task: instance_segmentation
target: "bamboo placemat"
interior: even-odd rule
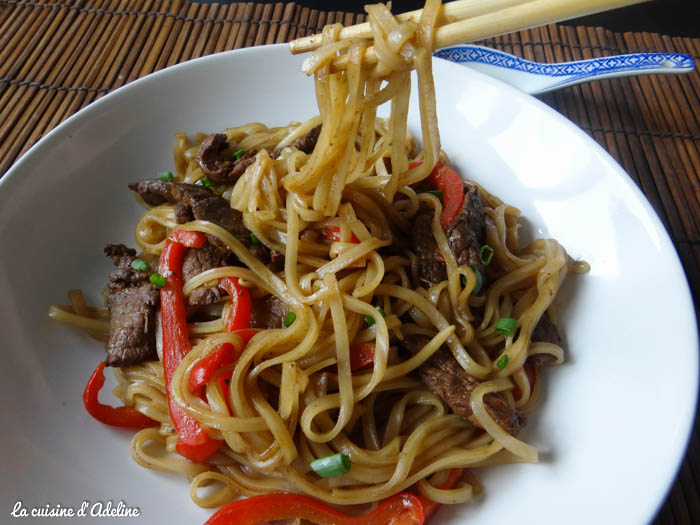
[[[0,176],[35,142],[69,116],[114,89],[154,71],[190,59],[230,49],[281,42],[317,32],[327,23],[339,22],[349,25],[363,21],[365,16],[339,12],[321,12],[290,3],[264,4],[201,4],[178,0],[49,0],[35,1],[0,0]],[[692,289],[697,313],[700,294],[700,74],[697,69],[689,75],[640,77],[606,80],[562,90],[540,97],[581,127],[616,158],[649,199],[664,223],[682,260]],[[567,61],[643,50],[687,53],[700,60],[700,39],[670,37],[647,33],[615,33],[599,28],[552,25],[480,42],[534,61]],[[661,524],[688,525],[700,523],[700,431],[697,419],[686,459],[667,500],[654,523]],[[640,469],[644,469],[644,459],[640,457]]]

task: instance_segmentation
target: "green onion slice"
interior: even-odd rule
[[[510,335],[514,332],[517,322],[516,318],[506,317],[501,317],[495,326],[495,330],[500,334],[506,336]]]
[[[167,282],[166,278],[160,274],[156,272],[157,273],[152,273],[149,277],[149,281],[158,288],[162,288],[166,286]]]
[[[350,458],[346,455],[342,453],[338,453],[326,457],[317,459],[310,463],[311,468],[321,477],[327,478],[339,476],[347,473],[350,471],[351,463]]]
[[[375,324],[375,320],[372,316],[368,315],[367,315],[363,317],[363,318],[365,322],[368,326],[371,326]],[[374,308],[383,316],[381,317],[386,317],[386,315],[382,307],[378,305]]]
[[[296,318],[296,314],[292,311],[291,311],[284,317],[283,321],[284,327],[288,327],[294,322]]]
[[[250,236],[250,242],[255,245],[260,244],[260,241],[254,233],[251,233]]]
[[[443,191],[441,190],[431,190],[427,192],[434,195],[442,202],[443,202]]]
[[[496,365],[498,369],[502,370],[506,368],[509,362],[509,357],[507,354],[503,354],[499,360],[497,361]]]
[[[157,178],[160,180],[171,182],[175,179],[171,171],[159,171],[157,174]]]
[[[196,181],[195,184],[204,186],[205,187],[211,187],[216,185],[215,183],[206,177],[202,177],[202,178]]]
[[[494,252],[493,248],[486,244],[481,246],[479,254],[480,259],[482,263],[486,266],[488,266],[492,260],[494,256]],[[487,254],[486,256],[483,254]]]
[[[471,295],[475,296],[479,294],[483,285],[483,277],[481,273],[476,266],[472,264],[473,265],[469,265],[475,275],[476,283],[474,288],[471,293]],[[464,285],[466,285],[466,277],[465,281]]]
[[[144,261],[142,259],[136,258],[131,262],[130,266],[135,270],[141,272],[147,271],[148,269],[148,264]]]
[[[238,160],[245,154],[246,150],[244,149],[239,149],[233,154],[233,158],[236,160]]]

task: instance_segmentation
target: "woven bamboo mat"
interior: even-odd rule
[[[50,0],[32,1],[0,0],[0,176],[33,144],[63,120],[110,91],[147,74],[182,61],[230,49],[282,42],[319,31],[326,23],[340,22],[348,25],[364,21],[364,16],[338,12],[320,12],[289,3],[267,4],[200,4],[177,0]],[[692,289],[697,312],[700,296],[700,71],[682,76],[655,76],[605,80],[544,95],[542,99],[581,127],[615,157],[647,196],[667,228],[680,255]],[[598,28],[553,25],[487,40],[481,43],[537,61],[564,61],[625,53],[640,50],[679,52],[692,55],[700,65],[700,39],[676,38],[645,33],[614,33]],[[680,473],[655,523],[681,525],[700,524],[700,430],[698,422]]]

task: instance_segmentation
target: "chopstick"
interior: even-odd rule
[[[515,5],[528,2],[532,0],[458,0],[443,5],[437,20],[438,27],[469,18],[482,15],[492,11],[497,11]],[[292,54],[297,54],[312,51],[320,46],[322,41],[322,34],[317,34],[297,39],[289,43]],[[369,22],[346,27],[340,31],[339,37],[341,40],[352,39],[367,39],[373,37]],[[424,10],[420,9],[395,15],[399,20],[418,22]]]
[[[490,2],[474,0],[459,0],[442,6],[435,31],[434,50],[516,31],[644,2],[649,0],[494,0]],[[290,50],[294,54],[310,51],[318,47],[321,41],[321,34],[290,41]],[[372,38],[368,23],[344,28],[340,34],[340,39]],[[422,9],[398,15],[399,20],[419,20]],[[365,64],[373,64],[378,61],[373,47],[369,47],[365,53],[364,60]],[[332,70],[342,70],[347,64],[347,56],[341,56],[333,61]]]

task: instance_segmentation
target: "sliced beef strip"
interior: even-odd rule
[[[110,336],[105,363],[109,366],[126,367],[157,358],[155,338],[156,334],[155,314],[160,305],[160,295],[156,287],[148,281],[149,271],[139,272],[129,266],[136,257],[136,251],[121,244],[110,244],[104,250],[105,255],[111,258],[116,267],[111,273],[108,286],[107,306],[110,313]]]
[[[480,260],[480,248],[484,245],[486,237],[485,226],[485,217],[482,200],[477,186],[465,183],[465,189],[464,198],[461,210],[448,226],[446,233],[449,245],[457,260],[457,265],[475,265],[483,275],[484,268]]]
[[[238,159],[234,161],[232,168],[224,180],[211,179],[220,182],[233,183],[238,180],[248,167],[254,163],[257,152],[258,151],[254,149],[249,149]]]
[[[478,187],[465,183],[465,191],[462,209],[448,226],[446,233],[449,246],[455,257],[458,265],[474,265],[484,276],[484,268],[480,260],[479,250],[485,241],[485,217],[483,206]],[[442,281],[447,278],[445,263],[432,232],[433,209],[428,206],[422,206],[414,218],[412,233],[412,245],[419,259],[419,275],[424,279],[433,283]]]
[[[266,329],[282,328],[283,324],[283,320],[289,311],[287,305],[281,300],[275,296],[270,295],[263,300],[254,300],[251,321],[251,327],[255,328]]]
[[[201,143],[195,158],[203,171],[207,177],[216,182],[235,183],[237,180],[254,161],[257,151],[253,149],[248,150],[238,159],[234,159],[226,160],[222,159],[222,152],[230,147],[225,134],[220,133],[207,136]]]
[[[470,404],[471,394],[481,381],[477,378],[469,374],[461,367],[447,347],[443,346],[424,363],[418,369],[419,375],[424,384],[447,404],[453,412],[465,418],[475,421]],[[499,393],[489,393],[484,396],[484,405],[490,416],[505,430],[512,435],[516,435],[526,423],[525,416],[510,406],[504,397]],[[410,353],[415,354],[429,342],[429,338],[419,335],[407,336],[401,346]]]
[[[229,147],[226,134],[218,133],[207,136],[201,143],[195,158],[202,170],[207,176],[214,177],[224,176],[231,169],[232,161],[221,161],[221,152]]]
[[[177,224],[184,224],[190,222],[194,220],[194,216],[190,207],[185,204],[181,203],[176,203],[173,208]]]
[[[563,342],[556,326],[550,319],[546,312],[545,312],[540,319],[533,332],[531,338],[532,342],[546,342],[562,346]]]
[[[207,270],[227,265],[227,253],[210,243],[206,243],[202,248],[192,248],[187,250],[183,258],[182,276],[184,282]],[[194,289],[188,298],[188,304],[191,306],[199,306],[212,304],[222,299],[226,294],[225,290],[217,286],[208,286],[204,285]]]
[[[218,225],[230,232],[248,248],[253,255],[275,272],[281,271],[284,266],[284,256],[275,250],[271,250],[262,244],[252,244],[251,233],[244,225],[242,215],[239,211],[232,208],[226,200],[202,186],[156,180],[148,180],[128,185],[130,189],[139,193],[146,203],[154,206],[169,202],[173,203],[177,222],[184,223],[195,219],[208,221]],[[190,277],[214,267],[237,264],[237,260],[224,244],[215,237],[207,235],[208,244],[200,249],[191,249],[186,252],[184,263],[188,264]],[[210,287],[202,287],[192,292],[189,298],[189,305],[206,305],[220,300],[226,292],[222,289]],[[217,255],[213,249],[219,250]]]
[[[315,147],[321,131],[321,125],[318,125],[310,130],[309,132],[291,142],[289,146],[297,149],[307,154],[312,153]]]
[[[421,206],[414,219],[413,227],[411,233],[412,246],[418,257],[418,272],[421,278],[434,283],[442,281],[448,277],[444,260],[432,231],[433,209],[427,206]]]
[[[197,185],[157,180],[148,180],[130,184],[129,188],[139,194],[148,205],[156,206],[169,202],[177,205],[176,217],[183,220],[190,216],[195,219],[209,221],[218,225],[230,232],[244,243],[250,243],[250,232],[243,224],[242,214],[237,210],[231,208],[228,202],[205,187]]]
[[[563,341],[555,324],[550,319],[546,312],[544,313],[535,327],[531,336],[531,342],[545,342],[554,344],[559,346],[563,346]],[[529,357],[528,361],[536,366],[540,366],[556,360],[553,356],[548,354],[536,354]]]
[[[270,270],[276,273],[281,272],[284,268],[285,262],[285,258],[284,254],[279,252],[275,250],[270,250],[269,257],[269,261],[267,265]],[[255,252],[252,253],[259,258]]]
[[[295,148],[307,154],[312,153],[314,149],[321,131],[321,125],[318,125],[302,136],[291,142],[287,147]],[[274,159],[278,158],[281,153],[282,149],[275,149],[269,156]]]
[[[244,226],[241,212],[230,207],[228,202],[205,187],[197,185],[156,180],[148,180],[130,184],[129,188],[139,193],[147,204],[155,206],[169,202],[175,204],[175,211],[178,222],[190,218],[208,221],[218,225],[227,230],[243,243],[256,257],[276,272],[279,265],[279,253],[272,254],[270,249],[261,244],[253,244],[251,240],[251,232]],[[210,236],[209,240],[221,248],[226,249],[221,243],[217,243]]]

